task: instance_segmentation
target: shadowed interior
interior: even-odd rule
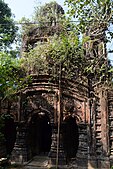
[[[76,157],[76,155],[78,148],[79,142],[79,138],[78,127],[76,123],[76,119],[74,117],[70,116],[69,116],[64,120],[63,129],[63,143],[64,149],[66,156],[66,157],[68,161],[71,157],[72,158]]]
[[[29,145],[31,150],[32,156],[39,155],[39,154],[49,152],[51,147],[51,137],[52,133],[51,129],[50,120],[49,118],[45,113],[41,112],[39,113],[37,113],[33,115],[29,124],[28,138],[29,142],[28,145]]]

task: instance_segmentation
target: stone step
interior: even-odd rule
[[[23,164],[25,165],[21,168],[24,169],[55,169],[55,165],[52,165],[48,164],[48,160],[49,161],[47,156],[37,156],[35,157],[31,160],[31,161],[26,164]],[[59,165],[58,168],[61,169],[78,169],[77,165],[73,164],[75,165]]]
[[[28,165],[30,166],[26,166],[21,169],[55,169],[55,166],[49,166],[45,167],[41,166],[32,166]],[[76,166],[78,165],[61,165],[63,166],[58,166],[59,169],[80,169]],[[82,167],[82,169],[83,169],[83,168]]]
[[[47,169],[48,163],[48,157],[46,156],[35,156],[32,160],[25,165],[24,165],[23,169]]]
[[[34,166],[36,167],[32,166],[26,166],[22,169],[49,169],[46,167],[42,167]]]

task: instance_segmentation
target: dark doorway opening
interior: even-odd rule
[[[39,113],[35,113],[32,117],[29,124],[28,135],[28,144],[31,151],[32,156],[38,155],[45,154],[49,152],[51,147],[51,141],[52,143],[51,139],[52,131],[49,117],[48,116],[45,112],[41,112]]]
[[[79,140],[78,125],[77,125],[75,117],[69,116],[65,118],[63,126],[63,144],[66,157],[67,161],[67,163],[69,162],[71,158],[75,158],[76,157],[77,149],[78,151]]]
[[[4,124],[5,122],[4,127],[4,135],[5,139],[6,151],[7,155],[11,155],[12,150],[13,150],[16,139],[16,125],[12,116],[8,115],[4,118]]]

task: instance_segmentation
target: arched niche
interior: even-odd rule
[[[63,143],[64,151],[66,156],[67,162],[70,161],[71,158],[75,158],[76,157],[77,149],[78,151],[79,139],[78,124],[76,122],[76,118],[70,115],[69,115],[65,117],[63,121],[62,134],[63,139]]]
[[[27,140],[27,144],[31,152],[32,157],[33,156],[48,153],[50,151],[52,139],[51,141],[52,131],[50,120],[50,115],[48,111],[44,110],[34,110],[31,114],[31,116],[29,118],[27,124],[28,122],[28,127]]]

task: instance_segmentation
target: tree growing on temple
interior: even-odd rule
[[[89,65],[86,69],[88,73],[87,74],[91,79],[91,75],[95,82],[108,82],[112,80],[112,72],[113,70],[109,60],[108,59],[108,53],[106,45],[109,40],[112,39],[112,32],[110,31],[110,27],[112,23],[113,17],[113,10],[112,12],[113,5],[113,1],[111,0],[104,0],[106,1],[100,0],[92,0],[94,1],[88,0],[82,1],[76,0],[78,1],[70,0],[65,0],[65,4],[67,4],[69,8],[68,13],[68,14],[75,22],[74,26],[82,36],[83,38],[87,38],[88,42],[84,44],[85,50],[86,59],[89,60]]]
[[[109,63],[107,58],[106,45],[106,36],[105,32],[109,26],[111,11],[107,9],[110,8],[111,4],[107,5],[106,3],[88,1],[84,2],[80,1],[73,2],[75,1],[67,1],[68,5],[71,7],[68,13],[69,13],[70,17],[75,17],[75,22],[62,16],[55,24],[50,22],[52,16],[57,16],[56,15],[52,15],[51,11],[54,3],[47,4],[35,12],[35,21],[37,21],[38,25],[34,24],[35,28],[29,30],[26,35],[24,35],[23,41],[25,54],[23,60],[23,67],[26,65],[29,73],[33,73],[33,72],[38,74],[43,73],[48,73],[55,77],[58,77],[60,64],[62,65],[62,75],[66,78],[75,78],[80,79],[86,77],[86,79],[93,78],[94,83],[98,81],[100,82],[105,81],[109,78],[112,71],[112,67]],[[54,27],[59,29],[54,29],[54,34],[52,31]],[[105,22],[102,21],[104,15]],[[98,16],[98,12],[102,14]],[[47,9],[51,10],[47,12]],[[101,4],[103,6],[100,8]],[[60,30],[58,34],[58,30]]]

